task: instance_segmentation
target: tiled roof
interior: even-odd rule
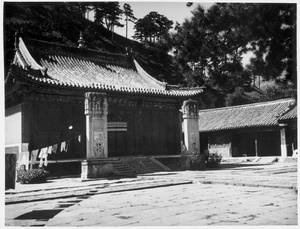
[[[250,104],[244,105],[213,109],[201,110],[199,112],[199,132],[209,132],[214,131],[236,129],[252,127],[260,127],[277,126],[278,124],[279,115],[288,109],[294,103],[295,99],[282,99],[284,100],[279,100],[267,102]]]
[[[179,96],[193,96],[203,92],[203,88],[179,88],[169,87],[164,83],[157,80],[145,72],[137,62],[127,55],[117,54],[110,53],[87,49],[80,49],[76,47],[72,47],[46,42],[34,40],[24,40],[19,38],[18,46],[15,57],[14,64],[21,66],[22,68],[31,70],[27,77],[32,81],[54,86],[61,86],[86,89],[87,88],[119,92],[136,93],[143,93],[156,95]]]
[[[297,117],[297,105],[294,106],[286,112],[284,114],[283,113],[279,119],[280,121],[283,120],[296,119]]]

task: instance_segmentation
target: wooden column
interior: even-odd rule
[[[286,130],[287,124],[279,124],[280,128],[280,132],[281,146],[281,157],[287,157],[287,151],[286,136]]]

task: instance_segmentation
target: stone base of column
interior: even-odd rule
[[[91,178],[98,178],[105,177],[109,176],[113,174],[113,164],[107,161],[103,160],[93,159],[88,159],[90,160],[86,160],[82,161],[81,166],[81,179],[84,180]]]
[[[287,145],[281,145],[281,157],[287,157]]]

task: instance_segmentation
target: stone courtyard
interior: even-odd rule
[[[6,191],[5,226],[55,226],[59,227],[74,226],[194,226],[217,225],[258,225],[298,225],[297,162],[279,162],[271,164],[260,163],[223,164],[220,169],[212,169],[204,171],[175,171],[145,174],[137,177],[111,180],[93,180],[79,183],[79,178],[57,179],[45,184],[40,184],[40,188],[18,184],[15,191],[10,190]],[[34,197],[42,196],[43,194],[47,196],[37,201]],[[56,193],[53,198],[50,194]],[[68,191],[73,194],[66,195]],[[18,203],[16,197],[20,198]]]
[[[122,193],[96,195],[88,199],[81,202],[80,206],[73,206],[67,209],[49,221],[46,225],[49,226],[189,226],[212,225],[293,225],[297,224],[297,197],[293,190],[285,189],[233,186],[215,185],[204,185],[196,182],[196,184],[175,186]]]

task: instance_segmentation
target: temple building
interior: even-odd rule
[[[185,153],[199,153],[207,150],[211,153],[220,153],[223,157],[260,156],[291,156],[297,147],[297,107],[295,99],[285,99],[274,101],[213,109],[201,110],[201,97],[204,87],[184,88],[159,81],[145,71],[134,57],[134,53],[119,54],[93,50],[85,47],[81,36],[78,47],[74,47],[16,36],[14,60],[5,79],[5,145],[6,153],[15,152],[18,158],[18,166],[25,165],[25,169],[44,166],[54,175],[80,175],[84,179],[91,177],[98,177],[106,173],[131,174],[138,171],[147,172],[170,169],[157,158],[184,158]]]
[[[41,151],[48,153],[47,163],[59,163],[63,161],[76,162],[86,159],[123,157],[130,156],[177,155],[181,154],[183,138],[182,133],[182,115],[180,110],[184,101],[191,99],[198,102],[204,88],[182,88],[159,81],[145,72],[131,53],[125,55],[92,50],[85,47],[81,36],[78,47],[72,47],[44,41],[16,37],[15,48],[15,56],[5,80],[5,142],[6,150],[16,148],[19,153],[28,151],[31,162],[35,151],[33,163],[38,164],[41,157]],[[97,156],[93,155],[92,151],[97,152]],[[94,121],[97,115],[99,121]]]

